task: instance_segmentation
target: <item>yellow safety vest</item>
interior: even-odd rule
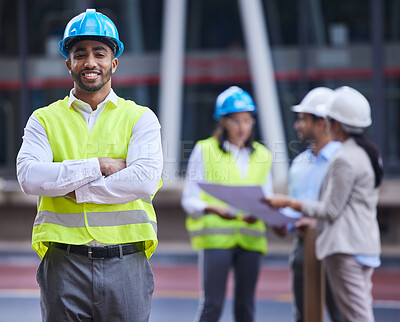
[[[188,214],[186,221],[186,225],[193,249],[230,249],[238,246],[246,250],[257,251],[264,253],[267,251],[266,227],[263,221],[259,220],[252,224],[249,224],[242,220],[243,214],[239,213],[237,219],[227,220],[215,214],[206,214],[200,215]],[[201,146],[205,173],[206,182],[228,185],[264,185],[271,168],[272,158],[270,151],[258,142],[253,143],[254,150],[250,157],[249,167],[247,173],[246,178],[242,178],[240,171],[237,166],[232,154],[221,151],[215,138],[213,137],[197,142]],[[216,205],[227,208],[227,204],[202,191],[199,199],[204,201],[209,205]]]
[[[93,239],[106,244],[118,244],[145,241],[145,253],[149,259],[158,244],[157,237],[157,223],[156,216],[152,203],[152,195],[126,204],[109,204],[77,203],[75,199],[63,197],[39,197],[38,212],[34,222],[32,237],[32,247],[42,259],[47,251],[49,242],[55,242],[80,245],[88,243]],[[86,159],[95,157],[126,158],[133,127],[147,108],[118,97],[118,107],[109,101],[90,134],[84,119],[73,108],[68,106],[68,97],[37,110],[33,113],[45,129],[53,152],[53,162],[59,162],[76,159]]]

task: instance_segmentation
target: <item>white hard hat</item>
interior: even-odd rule
[[[345,125],[355,128],[366,128],[372,124],[370,103],[359,91],[347,86],[337,88],[334,92],[333,99],[328,105],[327,112],[327,116]]]
[[[295,112],[302,113],[306,113],[315,115],[319,117],[325,117],[326,113],[327,104],[332,100],[334,91],[332,89],[325,87],[317,87],[308,92],[308,93],[303,99],[300,104],[292,106],[291,110]]]

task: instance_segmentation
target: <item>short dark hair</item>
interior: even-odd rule
[[[324,118],[325,117],[318,116],[314,114],[308,113],[311,115],[313,122],[317,121],[318,120],[323,120]]]
[[[108,46],[111,50],[113,54],[114,58],[117,50],[117,44],[112,40],[110,38],[99,36],[83,35],[85,36],[78,36],[70,38],[65,44],[65,48],[69,56],[70,50],[77,42],[78,42],[86,40],[92,40],[101,42]]]

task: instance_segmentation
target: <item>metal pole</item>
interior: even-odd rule
[[[314,228],[307,228],[305,232],[304,241],[304,261],[303,277],[304,293],[304,321],[311,322],[324,322],[325,285],[325,277],[323,267],[323,263],[317,259],[315,254],[316,232]]]
[[[287,146],[284,133],[283,123],[282,123],[277,90],[275,80],[271,51],[269,43],[266,23],[263,14],[262,4],[260,0],[239,0],[239,6],[249,60],[251,73],[253,79],[255,90],[255,96],[259,112],[260,129],[263,137],[273,154],[273,165],[272,170],[274,185],[280,190],[287,186],[288,158]]]
[[[140,12],[141,6],[140,0],[125,0],[124,4],[125,8],[124,12],[125,16],[125,20],[127,24],[129,31],[129,36],[127,42],[129,45],[128,50],[135,54],[143,55],[145,50],[144,46],[143,35],[142,21]],[[134,94],[134,98],[135,102],[141,105],[149,105],[149,96],[148,89],[146,85],[138,85],[133,88]]]
[[[379,0],[370,0],[370,7],[372,47],[372,111],[371,111],[373,122],[373,139],[384,156],[386,151],[385,138],[386,135],[385,130],[385,116],[386,114],[384,92],[384,76],[383,72],[384,56],[383,27],[383,3]]]
[[[179,155],[180,151],[179,147],[181,131],[182,99],[184,59],[185,29],[186,0],[165,0],[164,5],[163,34],[161,60],[161,73],[160,96],[159,104],[160,110],[160,120],[162,127],[162,135],[164,158],[164,165],[163,180],[165,185],[172,184],[178,179],[179,163]]]
[[[298,0],[298,10],[299,14],[298,19],[298,31],[299,53],[299,67],[300,79],[298,83],[299,85],[300,96],[303,98],[308,90],[308,79],[307,75],[308,63],[308,35],[307,31],[308,13],[308,0]]]
[[[20,95],[20,133],[22,133],[28,118],[31,112],[29,96],[28,81],[27,82],[28,74],[27,76],[28,64],[28,56],[27,17],[26,0],[18,0],[18,34],[19,56],[19,61]]]
[[[324,30],[324,22],[321,7],[321,0],[310,0],[310,4],[311,22],[312,22],[311,26],[315,43],[320,46],[325,45],[326,45],[326,38]],[[305,9],[308,10],[308,7]]]

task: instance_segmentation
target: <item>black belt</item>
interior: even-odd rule
[[[93,259],[100,259],[116,257],[121,257],[125,255],[132,254],[144,250],[144,242],[136,242],[136,243],[117,245],[112,245],[100,247],[95,247],[83,245],[71,245],[59,243],[51,243],[51,245],[55,247],[66,251],[72,253],[81,255],[86,256]],[[122,254],[120,254],[120,249],[122,249]]]

